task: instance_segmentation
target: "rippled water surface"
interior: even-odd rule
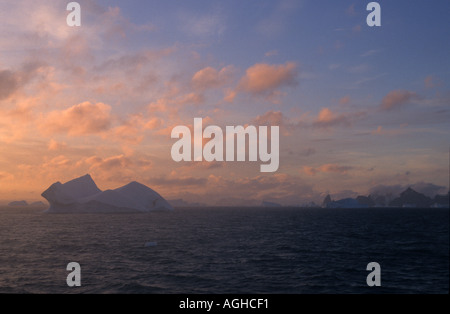
[[[449,209],[313,209],[283,208],[218,208],[178,209],[173,212],[157,212],[146,214],[45,214],[40,210],[29,208],[0,208],[0,293],[258,293],[296,294],[309,293],[449,293]],[[78,262],[81,266],[81,287],[69,288],[66,283],[67,272],[66,265],[70,262]],[[381,287],[371,288],[366,285],[367,269],[369,261],[381,264]],[[157,242],[146,247],[147,242]]]

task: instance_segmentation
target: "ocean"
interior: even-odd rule
[[[36,208],[18,208],[2,207],[0,211],[0,293],[15,293],[51,294],[55,293],[120,294],[364,294],[369,293],[434,294],[449,293],[449,209],[378,208],[358,209],[267,208],[179,208],[172,212],[157,212],[142,214],[46,214]],[[70,272],[65,268],[70,261],[79,263],[81,270],[81,287],[68,287],[66,279]],[[365,281],[370,272],[366,268],[371,261],[380,264],[381,286],[369,287]]]

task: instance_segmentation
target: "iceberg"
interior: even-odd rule
[[[50,206],[46,212],[53,213],[98,213],[121,212],[146,212],[164,210],[173,210],[173,208],[160,194],[148,187],[138,182],[132,182],[122,187],[112,190],[101,191],[88,173],[87,175],[77,178],[63,184],[59,182],[54,183],[46,190],[41,195],[49,202]]]
[[[9,203],[8,206],[17,207],[24,206],[28,206],[28,202],[24,200],[20,201],[14,201]]]
[[[366,204],[362,204],[358,202],[358,200],[351,198],[347,198],[336,201],[332,201],[328,203],[327,202],[326,208],[367,208],[370,207]]]

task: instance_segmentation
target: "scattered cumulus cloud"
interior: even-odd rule
[[[51,139],[48,144],[48,150],[53,151],[57,151],[65,149],[67,146],[68,145],[64,142],[59,142],[53,139]]]
[[[309,176],[313,176],[320,173],[330,173],[343,174],[347,174],[349,171],[354,169],[354,167],[350,166],[343,166],[335,164],[325,164],[318,167],[314,167],[304,166],[303,168],[303,172]]]
[[[202,90],[221,87],[230,82],[235,71],[233,66],[228,66],[223,68],[219,71],[212,67],[207,67],[200,70],[196,72],[192,78],[192,82],[195,88]]]
[[[328,108],[322,108],[312,125],[313,127],[322,128],[327,128],[335,126],[350,126],[357,120],[365,117],[366,113],[362,111],[361,112],[347,113],[336,113],[332,111]]]
[[[291,135],[294,130],[301,125],[300,122],[296,122],[292,121],[285,116],[281,111],[275,111],[271,110],[262,115],[258,115],[252,122],[253,125],[264,126],[279,126],[281,134],[286,136]]]
[[[405,90],[394,90],[390,92],[383,98],[383,99],[380,106],[382,110],[392,110],[400,107],[418,98],[418,94],[414,92]]]
[[[339,100],[339,104],[344,105],[349,104],[350,102],[350,95],[349,97],[348,95],[343,97]]]
[[[75,136],[97,134],[110,129],[112,118],[110,113],[111,107],[103,103],[98,103],[94,104],[90,102],[84,102],[63,110],[58,110],[52,111],[45,115],[41,123],[41,129],[45,134],[60,133],[66,133],[71,136]]]
[[[256,64],[247,69],[245,75],[241,80],[239,84],[240,89],[247,92],[257,95],[259,94],[268,95],[272,94],[282,87],[289,86],[293,86],[297,85],[298,69],[297,64],[293,62],[288,62],[284,64],[273,65],[262,63]]]
[[[266,58],[267,57],[275,56],[278,55],[278,50],[272,50],[265,53]]]

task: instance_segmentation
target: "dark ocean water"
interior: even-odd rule
[[[449,209],[377,209],[219,208],[178,209],[173,212],[157,212],[146,214],[45,214],[35,209],[0,208],[0,293],[138,293],[161,294],[188,293],[314,294],[329,293],[449,293]],[[67,272],[66,267],[69,262],[78,262],[81,266],[81,287],[69,288],[66,283]],[[366,283],[367,272],[366,267],[369,262],[378,262],[381,267],[381,287],[368,287]],[[145,247],[146,242],[157,242],[157,246]]]

